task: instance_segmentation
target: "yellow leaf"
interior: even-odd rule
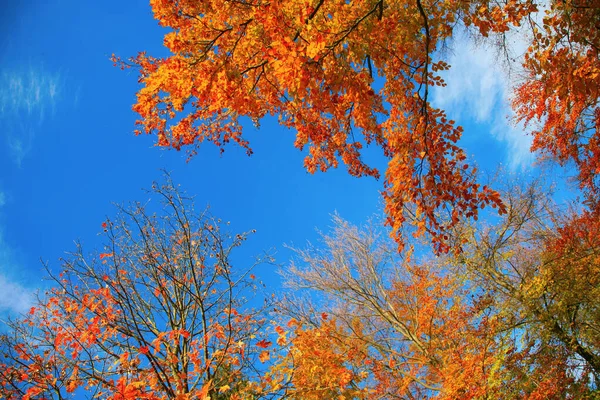
[[[231,388],[230,387],[229,385],[223,385],[225,386],[221,386],[218,391],[220,392],[218,393],[222,393],[227,391]]]

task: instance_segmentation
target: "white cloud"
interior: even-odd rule
[[[34,303],[34,294],[32,290],[27,288],[16,282],[10,280],[0,272],[0,313],[21,314],[26,313]]]
[[[15,272],[18,271],[17,266],[14,261],[15,257],[11,248],[5,240],[3,232],[0,228],[0,314],[18,314],[27,311],[34,303],[34,290],[23,285],[16,276],[20,274]],[[5,198],[3,193],[1,201]]]
[[[33,289],[29,288],[25,285],[21,284],[21,279],[15,278],[19,275],[19,268],[15,261],[14,252],[5,239],[4,232],[0,225],[0,316],[9,315],[14,315],[26,312],[34,303],[35,298]],[[7,204],[7,195],[4,191],[0,191],[0,208]]]
[[[4,136],[8,148],[15,163],[20,166],[23,160],[31,149],[36,135],[46,118],[54,115],[57,103],[61,96],[62,86],[60,73],[53,74],[41,68],[29,68],[29,70],[10,70],[0,71],[0,121],[3,126],[3,130],[0,134]]]
[[[26,122],[17,122],[12,125],[8,124],[5,131],[6,141],[6,145],[15,164],[20,168],[23,162],[23,161],[32,148],[35,136],[35,131],[31,124]]]
[[[440,108],[445,109],[452,119],[463,119],[470,118],[479,123],[490,126],[490,132],[494,138],[506,146],[508,155],[507,163],[514,170],[526,168],[532,164],[533,156],[530,150],[532,138],[525,130],[523,126],[515,126],[511,121],[513,114],[509,103],[514,83],[513,78],[517,75],[526,46],[520,32],[508,38],[513,53],[508,57],[512,60],[511,65],[504,65],[505,57],[497,54],[496,49],[475,44],[468,37],[460,37],[454,42],[453,51],[447,61],[451,65],[451,69],[443,74],[447,87],[436,88],[433,94],[433,103]]]

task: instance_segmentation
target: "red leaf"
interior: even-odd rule
[[[271,346],[272,342],[268,341],[264,340],[262,340],[256,343],[256,346],[262,348],[269,348],[267,347]]]

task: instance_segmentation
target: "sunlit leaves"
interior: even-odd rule
[[[478,223],[479,230],[464,226],[454,233],[464,247],[462,253],[418,262],[405,255],[404,260],[370,227],[359,229],[339,219],[332,235],[324,237],[324,247],[299,251],[300,260],[286,274],[290,287],[297,289],[311,289],[320,295],[320,302],[303,302],[294,297],[280,307],[303,322],[292,324],[289,355],[276,365],[275,372],[289,373],[288,392],[310,393],[318,388],[340,391],[344,386],[336,380],[348,375],[354,398],[414,398],[447,399],[525,398],[530,399],[563,398],[586,398],[598,385],[598,310],[596,306],[598,267],[595,220],[589,220],[587,215],[564,220],[552,212],[551,203],[535,185],[503,192],[508,202],[507,216],[489,229]],[[316,362],[310,349],[315,351],[314,357],[323,356],[326,361]],[[326,309],[327,319],[316,313]]]
[[[533,127],[533,149],[562,164],[575,164],[581,188],[588,193],[590,203],[598,206],[600,162],[600,140],[598,130],[600,126],[600,110],[598,103],[600,96],[600,31],[598,24],[598,11],[600,4],[597,0],[550,1],[550,6],[540,24],[533,27],[533,39],[524,60],[528,75],[516,92],[514,103],[519,118]]]
[[[140,116],[141,132],[157,134],[159,145],[194,150],[203,140],[211,141],[221,148],[229,142],[236,142],[250,152],[249,144],[242,136],[242,119],[249,119],[257,125],[264,116],[278,116],[280,124],[296,131],[295,147],[306,150],[305,166],[309,172],[324,171],[343,163],[351,175],[379,177],[381,172],[362,161],[363,146],[379,146],[389,161],[385,176],[384,196],[389,223],[400,247],[405,244],[403,226],[407,220],[416,222],[416,234],[429,233],[438,252],[449,251],[447,232],[463,218],[477,217],[479,209],[490,204],[498,207],[501,215],[505,210],[495,190],[481,188],[475,181],[475,169],[466,165],[466,156],[458,144],[462,131],[443,111],[432,106],[429,95],[431,87],[446,85],[438,73],[450,68],[437,51],[452,36],[459,21],[474,27],[484,36],[509,30],[539,8],[533,0],[513,0],[501,3],[484,0],[469,2],[452,0],[436,1],[425,0],[405,1],[364,0],[349,2],[342,0],[305,2],[293,0],[274,2],[177,2],[163,0],[151,2],[155,17],[161,25],[171,28],[163,41],[173,55],[163,59],[150,58],[143,53],[129,62],[140,68],[141,87],[134,109]]]

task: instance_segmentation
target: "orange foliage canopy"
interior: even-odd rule
[[[527,190],[513,189],[503,192],[509,213],[497,224],[477,231],[463,226],[464,252],[417,262],[395,259],[391,248],[371,226],[361,230],[337,218],[333,234],[323,237],[325,245],[298,251],[299,261],[288,269],[285,276],[290,287],[308,289],[321,296],[325,317],[315,316],[315,308],[296,297],[282,303],[282,309],[294,316],[288,333],[289,351],[270,370],[273,383],[285,387],[290,399],[350,398],[355,399],[582,399],[597,391],[600,371],[598,295],[600,291],[598,221],[591,222],[588,216],[570,216],[554,225],[551,206],[546,199],[547,193],[532,184]]]
[[[599,109],[600,57],[599,0],[571,0],[551,1],[541,26],[531,17],[540,7],[541,0],[511,0],[500,2],[485,0],[326,0],[238,1],[152,0],[151,5],[160,24],[171,29],[163,41],[173,55],[160,60],[142,53],[130,61],[139,67],[142,86],[133,109],[140,114],[139,132],[157,134],[159,146],[194,148],[206,139],[221,147],[232,141],[252,152],[242,133],[241,119],[248,118],[256,124],[267,115],[277,115],[281,124],[296,131],[296,148],[309,150],[304,164],[310,173],[345,164],[352,175],[379,177],[379,171],[361,160],[362,146],[373,144],[381,147],[389,162],[385,175],[385,198],[388,221],[402,249],[403,241],[400,231],[409,211],[410,219],[416,221],[419,233],[429,232],[438,251],[448,250],[446,234],[463,216],[477,218],[478,208],[490,204],[506,211],[496,192],[475,182],[475,169],[467,164],[463,150],[457,145],[463,129],[429,103],[429,88],[446,85],[438,73],[451,68],[436,50],[453,35],[457,25],[471,27],[481,35],[502,34],[527,21],[532,41],[523,64],[530,76],[516,89],[514,102],[517,118],[531,124],[535,121],[533,149],[561,163],[571,162],[576,166],[582,187],[593,201],[598,191],[597,175],[600,170]]]
[[[263,309],[251,309],[247,300],[253,293],[254,282],[248,276],[253,265],[243,270],[236,269],[230,262],[231,253],[245,241],[246,234],[231,235],[225,232],[220,221],[209,216],[207,212],[195,213],[190,200],[168,180],[164,185],[154,184],[152,190],[162,201],[161,215],[152,214],[147,207],[137,204],[121,209],[117,218],[102,224],[106,239],[105,252],[91,258],[79,247],[63,264],[62,274],[55,276],[48,270],[55,285],[23,319],[9,321],[7,331],[0,334],[0,399],[79,398],[83,397],[115,400],[134,399],[156,400],[161,399],[216,399],[222,392],[232,399],[248,398],[260,389],[254,367],[262,349],[271,345],[265,339]]]
[[[588,193],[588,198],[596,209],[600,185],[598,178],[600,171],[600,138],[597,131],[600,126],[600,108],[597,103],[600,95],[600,1],[596,0],[569,0],[552,2],[551,6],[540,26],[535,26],[533,30],[533,39],[525,60],[525,66],[529,72],[527,79],[518,89],[514,101],[514,105],[520,119],[528,123],[535,122],[533,150],[539,150],[548,157],[558,161],[562,164],[573,163],[577,169],[581,188]]]
[[[130,61],[140,68],[140,88],[134,109],[140,116],[138,133],[157,134],[159,146],[193,149],[207,139],[220,147],[232,141],[252,152],[242,133],[242,120],[249,119],[257,123],[267,115],[278,116],[280,124],[296,131],[296,148],[309,150],[304,164],[309,172],[337,167],[341,160],[351,175],[379,177],[380,172],[360,159],[364,145],[379,145],[390,162],[385,173],[385,199],[388,222],[402,248],[401,228],[409,210],[421,233],[429,232],[438,251],[448,250],[445,233],[463,217],[476,219],[479,208],[492,204],[505,211],[498,193],[475,182],[475,169],[466,163],[466,155],[457,144],[463,129],[428,101],[431,87],[445,85],[439,73],[450,68],[437,51],[446,40],[451,39],[457,26],[466,25],[483,36],[504,33],[520,24],[539,8],[536,0],[512,0],[501,2],[485,0],[386,0],[240,1],[152,0],[155,18],[170,31],[163,42],[173,55],[159,60],[142,53]],[[597,125],[598,41],[592,27],[596,0],[555,2],[542,32],[536,32],[526,65],[537,78],[520,87],[515,104],[522,119],[542,118],[547,122],[536,135],[535,148],[547,150],[554,158],[575,160],[587,188],[598,170],[597,140],[593,124]],[[581,134],[582,123],[593,128]],[[573,48],[565,45],[566,40],[578,45]]]

